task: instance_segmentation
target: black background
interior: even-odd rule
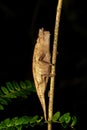
[[[86,0],[83,2],[80,0],[64,0],[61,15],[59,35],[58,51],[59,53],[57,57],[56,74],[55,88],[54,105],[54,112],[59,110],[63,113],[67,112],[71,112],[72,115],[76,115],[78,119],[77,129],[83,128],[84,129],[86,128],[87,106],[87,51],[86,47],[87,39],[87,25],[86,14],[87,10],[86,5]],[[57,0],[41,0],[23,1],[12,0],[7,1],[7,0],[0,1],[0,83],[1,85],[8,81],[12,81],[14,80],[19,81],[23,81],[27,79],[33,81],[32,70],[32,59],[33,49],[36,41],[38,30],[43,27],[47,30],[49,30],[51,34],[51,48],[52,46],[53,34],[54,30],[55,18],[56,12]],[[20,101],[23,103],[16,102],[17,105],[12,104],[1,115],[2,119],[6,118],[5,117],[29,114],[31,113],[31,115],[42,113],[42,110],[40,104],[36,95],[32,95],[29,99],[24,102]],[[18,106],[25,106],[22,109]],[[13,109],[15,105],[15,110]]]

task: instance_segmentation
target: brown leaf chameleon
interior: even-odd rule
[[[50,48],[50,32],[48,31],[44,31],[43,27],[42,29],[39,29],[39,31],[37,41],[34,49],[33,60],[33,66],[32,64],[33,73],[34,81],[38,97],[42,106],[45,120],[47,119],[46,114],[46,109],[45,96],[45,92],[49,77],[50,77],[51,64],[50,59],[51,59]]]

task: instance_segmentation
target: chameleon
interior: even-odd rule
[[[32,65],[33,71],[33,76],[36,89],[37,94],[41,104],[43,111],[44,115],[44,119],[47,120],[46,113],[46,108],[45,97],[45,93],[49,77],[50,77],[51,65],[51,61],[50,46],[50,32],[48,31],[44,31],[44,29],[42,28],[40,29],[39,30],[38,37],[34,48],[33,57],[33,61]]]

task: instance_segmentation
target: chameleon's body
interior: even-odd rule
[[[43,109],[45,121],[46,119],[46,111],[45,96],[45,92],[49,77],[50,73],[51,62],[50,61],[51,56],[50,53],[50,32],[48,31],[44,31],[43,28],[39,30],[39,32],[36,44],[34,49],[33,60],[33,67],[32,65],[33,71],[33,75],[36,89],[37,93],[38,96],[41,103]]]

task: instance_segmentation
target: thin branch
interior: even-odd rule
[[[55,72],[56,68],[56,60],[57,54],[58,40],[59,26],[60,21],[60,17],[61,13],[62,5],[63,0],[58,0],[58,2],[56,14],[55,26],[54,33],[54,35],[53,48],[52,63],[53,65],[51,71],[52,74],[55,74],[56,70]],[[53,76],[52,78],[51,76],[50,86],[49,99],[48,114],[48,121],[51,121],[52,120],[53,110],[53,104],[54,92],[55,80],[55,76]],[[48,130],[52,130],[52,123],[48,123]]]

